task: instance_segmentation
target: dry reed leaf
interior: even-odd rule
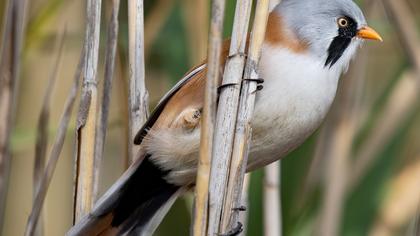
[[[105,66],[104,83],[101,102],[100,106],[99,117],[97,123],[96,143],[95,150],[94,171],[93,196],[94,202],[98,198],[99,184],[100,168],[103,156],[107,127],[110,102],[111,99],[112,83],[114,75],[116,55],[117,50],[118,36],[118,30],[119,26],[118,17],[120,2],[120,0],[112,0],[112,9],[111,16],[110,20],[108,24],[108,30],[105,57]]]
[[[79,110],[77,118],[76,137],[76,172],[75,176],[76,180],[75,203],[74,209],[75,223],[91,210],[94,201],[93,197],[93,180],[95,169],[94,163],[95,157],[94,158],[96,135],[96,123],[98,114],[97,87],[96,74],[97,76],[98,56],[100,33],[101,7],[101,0],[88,0],[86,6],[87,25],[86,29],[85,48],[85,63],[84,76]]]
[[[7,196],[11,157],[9,147],[10,136],[14,121],[15,107],[17,102],[19,83],[22,45],[24,41],[26,22],[27,3],[26,0],[9,0],[5,8],[3,33],[1,41],[2,45],[0,49],[0,132],[0,232],[2,231],[4,219],[6,196]]]
[[[52,178],[63,147],[66,134],[74,105],[76,99],[77,93],[79,86],[79,81],[81,77],[85,63],[84,50],[83,50],[75,73],[72,86],[69,95],[68,95],[60,121],[59,126],[55,139],[44,174],[38,188],[38,190],[34,201],[32,210],[29,216],[27,225],[25,231],[25,236],[30,236],[34,234],[35,228],[44,203],[48,188]]]
[[[211,233],[214,229],[207,231],[207,227],[213,227],[212,222],[208,222],[209,187],[210,165],[210,161],[212,156],[213,140],[213,133],[215,125],[217,94],[217,88],[220,75],[220,61],[222,45],[223,25],[225,9],[225,0],[213,0],[212,3],[208,50],[207,76],[204,100],[202,122],[200,136],[200,147],[198,169],[196,181],[195,211],[194,216],[193,230],[192,231],[194,236],[203,236]]]
[[[34,165],[33,182],[33,200],[35,201],[36,196],[37,192],[42,180],[42,176],[44,172],[48,142],[48,130],[50,111],[51,98],[53,91],[54,86],[56,82],[58,75],[59,67],[61,63],[64,45],[64,41],[66,37],[66,27],[58,40],[58,46],[57,55],[54,60],[55,62],[48,81],[44,95],[42,106],[38,121],[37,135],[35,149]],[[39,217],[38,224],[35,235],[43,235],[43,218],[41,214]]]
[[[128,2],[129,32],[129,79],[130,83],[129,92],[129,112],[130,110],[129,123],[129,158],[132,163],[136,156],[139,147],[134,145],[133,141],[137,133],[141,128],[147,119],[149,110],[148,104],[148,92],[145,85],[144,42],[144,6],[143,0],[133,0]]]

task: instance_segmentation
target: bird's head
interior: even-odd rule
[[[382,41],[381,36],[374,30],[368,26],[365,18],[360,8],[351,0],[284,0],[273,10],[282,17],[286,27],[292,31],[300,41],[304,42],[307,46],[308,52],[322,60],[324,67],[331,68],[335,67],[341,70],[346,68],[357,49],[365,39]]]

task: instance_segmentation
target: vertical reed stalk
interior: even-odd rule
[[[210,165],[213,149],[213,134],[215,126],[217,94],[217,88],[220,77],[220,62],[222,46],[223,26],[225,7],[225,0],[213,0],[212,3],[210,28],[209,37],[207,75],[202,121],[200,139],[200,151],[196,184],[196,191],[194,220],[193,231],[193,236],[202,236],[207,235],[207,227],[214,227],[210,221],[207,226],[208,208],[209,193],[209,188]],[[208,235],[214,235],[209,232]]]
[[[147,119],[148,115],[148,93],[146,89],[145,82],[144,48],[144,5],[143,0],[128,0],[129,34],[129,78],[130,82],[129,101],[130,118],[129,121],[129,158],[131,162],[135,159],[138,150],[138,146],[134,146],[133,141],[135,136]]]
[[[79,112],[77,120],[77,144],[76,163],[77,167],[76,180],[77,187],[75,197],[75,223],[89,212],[93,205],[93,186],[95,150],[97,111],[97,85],[96,76],[97,72],[101,14],[101,0],[88,0],[86,7],[87,22],[85,44],[85,60],[84,77]]]
[[[222,85],[230,85],[220,90],[215,132],[214,137],[213,157],[212,162],[211,178],[216,178],[210,181],[211,191],[215,191],[214,197],[210,197],[210,204],[218,207],[210,208],[210,215],[215,214],[218,219],[216,212],[223,212],[222,217],[222,229],[228,228],[231,209],[240,206],[233,206],[231,201],[226,201],[224,207],[222,201],[228,174],[228,170],[233,148],[233,142],[235,130],[238,108],[240,92],[241,82],[245,64],[245,54],[249,24],[252,6],[252,0],[246,0],[244,1],[237,1],[236,6],[230,49],[224,72]],[[242,191],[242,188],[232,189],[225,193],[228,199],[238,195],[237,191]],[[228,181],[235,181],[233,178]]]
[[[8,188],[8,182],[11,158],[9,145],[10,137],[14,121],[15,107],[17,103],[17,97],[19,85],[20,69],[22,49],[22,45],[24,41],[24,35],[26,22],[26,8],[27,4],[26,0],[9,0],[6,5],[2,41],[2,45],[0,49],[0,136],[0,233],[4,222],[5,205]]]
[[[257,3],[248,52],[242,83],[239,106],[233,144],[233,151],[228,180],[228,186],[221,182],[228,192],[233,192],[232,197],[226,197],[224,200],[227,205],[235,206],[239,206],[241,201],[241,194],[248,156],[248,151],[251,138],[251,128],[250,123],[253,113],[255,99],[255,95],[257,91],[257,80],[260,79],[258,69],[258,65],[261,53],[262,46],[265,36],[266,27],[269,11],[269,0],[260,0]],[[226,219],[230,218],[229,227],[234,228],[237,223],[238,211],[225,208],[225,213],[231,216],[222,218]],[[228,228],[223,228],[222,231],[227,231]],[[224,194],[223,190],[218,194]]]
[[[264,235],[269,236],[273,235],[282,236],[282,225],[280,193],[280,172],[281,168],[280,161],[278,161],[269,165],[265,167],[264,184]]]
[[[112,3],[111,18],[108,26],[107,45],[105,57],[105,64],[104,85],[103,89],[101,105],[99,113],[100,115],[98,120],[97,129],[96,139],[95,154],[94,191],[93,195],[95,200],[97,199],[98,195],[100,168],[103,156],[104,149],[104,145],[106,137],[109,110],[112,88],[112,81],[114,76],[115,62],[118,38],[118,17],[120,2],[120,0],[113,0]]]

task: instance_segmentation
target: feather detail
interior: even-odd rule
[[[278,46],[289,49],[297,53],[304,53],[308,48],[307,43],[298,39],[290,30],[287,30],[284,22],[281,16],[275,11],[269,14],[267,25],[267,28],[265,38],[265,42],[273,46]]]

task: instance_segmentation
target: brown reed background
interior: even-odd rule
[[[419,232],[420,176],[420,114],[419,110],[420,68],[420,3],[416,0],[367,0],[359,2],[369,16],[369,22],[384,36],[385,42],[381,44],[368,43],[354,62],[347,76],[342,80],[339,97],[325,125],[303,146],[281,162],[281,182],[283,229],[284,235],[308,235],[312,233],[346,235],[415,235]],[[28,1],[25,32],[20,64],[20,76],[12,132],[10,137],[11,165],[4,217],[1,235],[23,235],[32,206],[34,157],[38,123],[45,92],[57,61],[61,38],[65,37],[57,78],[51,94],[49,123],[47,128],[48,138],[47,158],[51,150],[66,100],[72,86],[83,43],[85,31],[85,1],[43,0]],[[206,54],[207,20],[209,16],[209,2],[193,0],[156,0],[145,2],[146,82],[152,107],[165,92],[192,66],[199,62]],[[118,50],[111,96],[107,135],[100,177],[100,193],[104,192],[118,177],[127,166],[128,118],[128,65],[127,2],[121,0]],[[61,155],[46,197],[43,215],[43,235],[63,235],[72,225],[74,156],[76,117],[79,104],[77,99]],[[248,235],[261,235],[263,231],[262,196],[262,171],[257,171],[251,176],[249,194]],[[158,231],[158,235],[188,235],[191,207],[191,195],[177,202]],[[99,85],[98,91],[102,91],[104,72],[107,24],[110,17],[112,1],[103,1],[98,77]],[[225,31],[227,38],[230,34],[236,1],[227,1]],[[0,1],[0,21],[3,33],[7,1]],[[409,11],[401,16],[389,10],[407,5]],[[3,69],[0,76],[6,75]]]

